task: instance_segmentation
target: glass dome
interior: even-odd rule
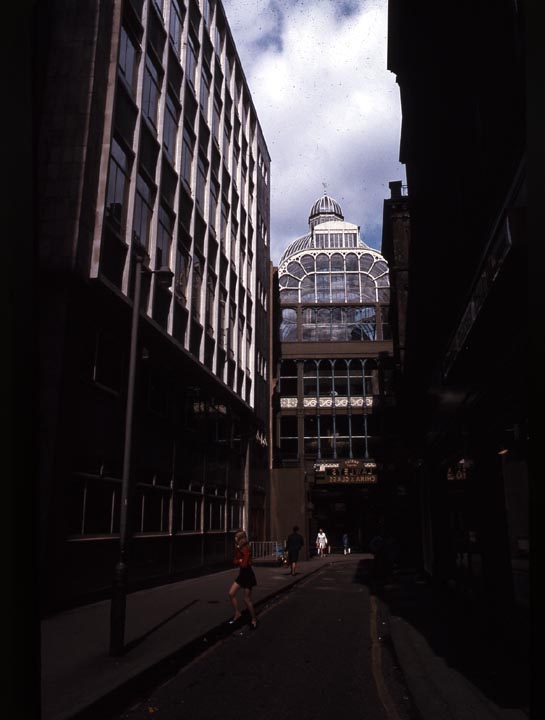
[[[279,268],[280,302],[283,309],[281,335],[283,341],[298,340],[369,340],[386,339],[378,328],[386,311],[390,298],[388,264],[380,252],[369,247],[361,240],[358,226],[345,221],[339,204],[325,194],[312,207],[309,218],[310,232],[298,238],[288,246],[280,261]],[[302,304],[301,328],[297,328],[295,308]]]

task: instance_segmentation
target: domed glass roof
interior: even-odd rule
[[[338,202],[326,194],[325,194],[315,202],[310,210],[309,219],[309,224],[317,215],[325,215],[330,216],[332,215],[341,220],[344,220],[342,210]]]

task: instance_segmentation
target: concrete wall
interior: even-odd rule
[[[271,539],[283,542],[291,531],[294,525],[298,525],[305,542],[302,557],[306,557],[309,549],[309,540],[307,531],[306,512],[306,497],[304,475],[298,468],[283,469],[272,469],[271,488]]]

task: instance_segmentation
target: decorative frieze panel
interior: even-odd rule
[[[373,407],[373,397],[371,396],[365,398],[361,397],[348,398],[347,396],[341,397],[338,396],[334,398],[330,397],[323,397],[319,398],[313,397],[308,397],[303,399],[303,408],[315,408],[319,406],[321,408],[332,408],[334,404],[337,408],[356,407]],[[297,408],[298,404],[297,397],[284,397],[280,399],[280,408]]]

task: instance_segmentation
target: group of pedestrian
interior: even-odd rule
[[[249,612],[251,620],[250,626],[254,630],[257,626],[257,619],[251,597],[252,589],[258,584],[252,566],[252,557],[250,545],[245,531],[239,529],[234,536],[235,552],[233,562],[239,569],[238,575],[229,589],[228,594],[234,610],[234,617],[228,622],[235,625],[242,616],[239,606],[237,596],[239,590],[243,589],[243,600]],[[291,576],[296,576],[296,568],[300,551],[304,545],[304,540],[299,531],[299,527],[295,525],[285,541],[284,549],[287,555]],[[316,538],[316,546],[319,556],[324,557],[326,552],[330,553],[331,549],[325,532],[321,527]],[[350,547],[347,532],[342,535],[344,554],[350,553]]]

